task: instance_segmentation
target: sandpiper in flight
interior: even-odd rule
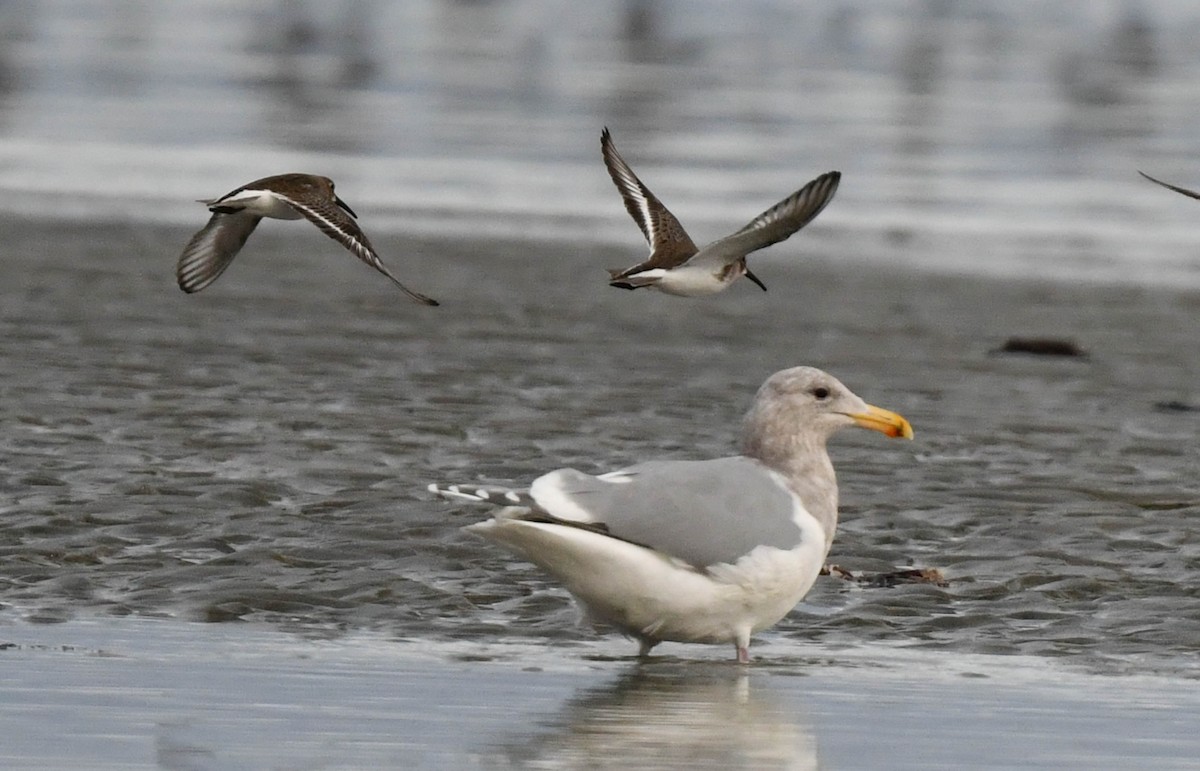
[[[837,171],[826,172],[763,213],[737,232],[698,249],[679,222],[638,178],[615,149],[609,131],[605,127],[601,137],[602,154],[612,179],[622,195],[627,210],[640,227],[651,247],[648,260],[623,270],[610,270],[610,285],[626,289],[652,287],[666,293],[683,296],[707,295],[721,291],[743,274],[766,292],[766,286],[747,267],[746,258],[750,253],[786,239],[810,222],[832,200],[842,175]]]
[[[408,289],[385,266],[355,220],[357,216],[334,192],[334,183],[326,177],[299,173],[290,173],[260,179],[249,183],[217,199],[201,200],[213,214],[206,226],[195,234],[185,248],[178,262],[176,274],[180,288],[187,293],[199,292],[217,279],[238,253],[262,218],[289,219],[306,218],[326,234],[339,242],[361,260],[385,275],[414,301],[428,305],[438,305],[437,301]]]

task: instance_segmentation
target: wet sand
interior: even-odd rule
[[[570,639],[571,606],[539,573],[459,531],[483,512],[430,497],[429,481],[519,483],[564,464],[599,472],[652,457],[703,458],[732,453],[743,412],[766,375],[794,364],[820,365],[873,403],[904,413],[917,429],[911,444],[848,431],[831,446],[842,492],[842,517],[830,560],[857,572],[911,565],[944,569],[951,585],[870,592],[823,580],[800,612],[773,632],[814,644],[897,642],[977,652],[1079,657],[1120,670],[1130,655],[1174,671],[1197,652],[1196,552],[1189,536],[1200,499],[1195,476],[1197,295],[1194,290],[997,280],[907,270],[858,261],[851,241],[810,239],[809,252],[761,259],[755,266],[769,293],[744,282],[713,298],[695,301],[607,288],[602,267],[625,259],[623,251],[565,243],[376,240],[400,276],[443,301],[442,308],[418,307],[319,233],[280,225],[264,230],[217,284],[192,297],[174,287],[172,269],[187,230],[77,225],[12,230],[0,272],[0,337],[10,429],[0,436],[0,490],[9,496],[0,525],[2,601],[43,622],[84,615],[148,615],[358,629],[451,640],[497,634]],[[1070,338],[1087,357],[1000,356],[993,351],[1015,335]]]
[[[703,303],[606,288],[602,268],[626,255],[599,245],[376,239],[400,274],[445,303],[436,310],[408,305],[379,277],[319,238],[265,233],[217,285],[192,298],[174,288],[170,270],[185,230],[72,225],[13,229],[0,273],[10,429],[4,436],[0,641],[1,766],[17,768],[817,768],[1189,768],[1197,755],[1195,548],[1188,536],[1198,503],[1194,472],[1196,293],[1190,289],[998,280],[902,269],[856,259],[850,242],[818,239],[804,259],[763,259],[754,266],[771,291],[741,285]],[[849,437],[832,448],[843,491],[843,518],[830,559],[858,571],[912,564],[942,568],[951,584],[874,589],[825,578],[789,618],[754,641],[750,669],[732,667],[726,649],[665,644],[652,664],[637,666],[630,641],[577,628],[568,597],[533,569],[459,532],[482,512],[429,498],[428,480],[522,482],[552,464],[601,470],[649,456],[702,457],[730,452],[740,415],[764,375],[799,362],[826,366],[871,401],[903,412],[918,429],[911,445]],[[1072,338],[1087,357],[1002,356],[994,352],[1012,335]]]
[[[0,766],[17,769],[333,769],[600,768],[891,769],[1032,768],[1056,769],[1193,768],[1199,749],[1200,694],[1193,683],[1154,677],[1106,677],[1081,674],[1042,659],[929,654],[893,649],[837,652],[780,660],[778,647],[766,649],[761,661],[745,668],[708,654],[658,657],[640,665],[612,641],[563,648],[505,644],[431,644],[354,634],[335,641],[304,640],[254,625],[208,625],[131,619],[36,625],[0,623],[0,723],[5,730]]]

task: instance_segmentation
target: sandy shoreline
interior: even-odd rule
[[[1193,767],[1200,743],[1192,728],[1200,717],[1200,700],[1194,682],[1148,676],[1088,676],[1046,659],[928,654],[891,649],[802,652],[803,660],[783,658],[770,645],[748,669],[701,654],[699,658],[660,657],[643,666],[615,652],[627,650],[618,640],[563,649],[516,645],[406,643],[358,634],[332,641],[306,640],[253,625],[211,625],[131,618],[83,620],[54,625],[2,624],[0,630],[5,675],[0,680],[0,724],[7,730],[0,766],[25,769],[426,768],[855,768],[928,769],[1021,767],[1099,769],[1139,765],[1161,769]]]

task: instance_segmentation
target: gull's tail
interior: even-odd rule
[[[427,488],[431,493],[447,498],[505,506],[533,506],[534,502],[527,490],[516,490],[502,487],[452,484],[443,486],[436,483],[430,483]]]

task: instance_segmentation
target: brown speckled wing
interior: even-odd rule
[[[818,177],[794,193],[761,214],[737,232],[705,248],[697,261],[717,265],[733,264],[750,253],[786,239],[812,221],[834,197],[840,181],[840,172],[832,171]]]
[[[303,215],[323,232],[340,243],[361,260],[386,276],[404,292],[413,301],[432,306],[438,305],[437,301],[409,289],[392,274],[380,259],[364,233],[346,211],[337,206],[334,199],[303,200],[277,192],[277,195]]]
[[[601,142],[603,159],[612,179],[622,196],[627,210],[642,231],[650,247],[650,255],[647,260],[623,271],[613,272],[612,278],[616,279],[654,268],[669,269],[684,263],[697,252],[697,248],[676,218],[638,178],[618,153],[607,128],[602,131]]]
[[[242,212],[232,213],[214,213],[205,227],[196,233],[188,243],[182,253],[177,264],[176,275],[179,286],[184,292],[195,293],[207,287],[224,272],[261,220],[259,216]]]

